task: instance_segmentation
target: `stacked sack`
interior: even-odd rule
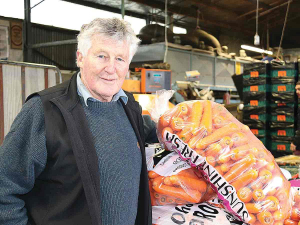
[[[201,173],[202,177],[217,194],[227,212],[246,223],[253,224],[273,225],[274,224],[283,224],[284,220],[288,218],[291,207],[290,183],[286,179],[281,172],[272,155],[264,146],[253,134],[248,127],[242,124],[221,105],[210,101],[188,101],[177,105],[177,106],[161,115],[158,121],[158,138],[165,148],[178,154],[181,160],[183,160],[194,169]]]
[[[295,103],[296,97],[295,90],[295,86],[297,75],[297,71],[294,63],[289,65],[281,66],[274,66],[273,64],[270,73],[271,92],[270,97],[270,106],[269,137],[267,141],[267,146],[270,151],[275,155],[281,156],[282,155],[291,154],[290,148],[290,144],[295,134],[296,125],[295,112],[297,105]]]

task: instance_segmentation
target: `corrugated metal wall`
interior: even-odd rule
[[[77,47],[76,44],[69,44],[67,45],[62,45],[51,47],[44,47],[33,49],[33,63],[43,64],[54,65],[60,69],[71,70],[77,70],[76,61],[76,51]],[[32,24],[32,44],[44,43],[49,42],[67,40],[76,39],[77,35],[80,32],[53,27],[35,24]]]

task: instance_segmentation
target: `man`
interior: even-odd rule
[[[124,92],[121,88],[131,60],[136,51],[139,42],[129,24],[121,20],[114,18],[112,19],[96,19],[88,24],[83,26],[78,36],[77,66],[81,69],[70,80],[59,85],[29,96],[26,103],[15,120],[0,149],[0,224],[9,225],[37,224],[50,225],[145,225],[152,224],[151,217],[151,211],[145,155],[145,137],[143,120],[140,107],[131,94]],[[153,134],[153,128],[148,128],[148,132]]]
[[[297,129],[296,134],[293,141],[290,146],[290,150],[293,151],[294,156],[295,155],[300,155],[300,130],[298,126],[298,131]],[[296,84],[295,88],[298,99],[300,99],[300,82],[299,80]],[[299,121],[298,124],[300,124]],[[298,118],[299,120],[299,115]]]

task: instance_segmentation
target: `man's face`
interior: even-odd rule
[[[124,80],[129,68],[130,59],[129,52],[129,46],[126,41],[117,41],[113,39],[98,35],[94,35],[91,40],[91,46],[86,56],[83,56],[81,52],[77,51],[77,61],[80,68],[82,81],[94,98],[104,102],[109,102],[112,98],[121,88],[123,84]]]
[[[299,99],[300,99],[300,85],[296,85],[295,87],[296,93]]]

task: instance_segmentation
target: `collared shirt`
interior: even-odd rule
[[[77,88],[78,94],[84,98],[85,105],[88,107],[88,103],[87,102],[88,100],[95,101],[100,101],[92,96],[90,92],[83,83],[80,76],[80,71],[77,76]],[[122,89],[120,89],[119,92],[114,95],[111,101],[118,101],[120,97],[126,105],[128,101],[128,97]]]

